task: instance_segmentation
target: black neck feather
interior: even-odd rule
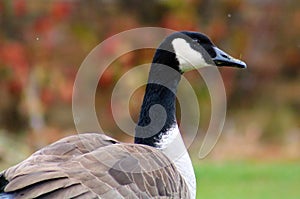
[[[149,77],[143,102],[138,123],[135,134],[135,143],[140,144],[144,144],[156,147],[156,145],[160,140],[163,134],[165,134],[176,122],[176,93],[177,87],[181,77],[178,68],[179,63],[175,57],[175,54],[171,52],[162,50],[158,50],[155,55],[153,61],[152,65],[150,70]]]

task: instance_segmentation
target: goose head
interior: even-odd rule
[[[206,35],[198,32],[183,31],[181,32],[176,32],[170,35],[163,40],[156,50],[153,59],[146,88],[145,94],[141,109],[139,120],[135,130],[135,143],[149,145],[158,148],[166,148],[172,141],[172,136],[169,135],[175,125],[177,128],[176,115],[176,93],[179,82],[183,73],[189,71],[205,67],[216,67],[228,66],[242,68],[246,68],[246,64],[242,61],[234,58],[218,48]],[[163,139],[165,135],[167,135],[167,139]],[[164,143],[165,140],[167,144]]]
[[[219,48],[211,41],[209,37],[204,34],[197,32],[183,31],[174,33],[167,37],[161,44],[157,50],[153,60],[154,63],[158,63],[165,64],[172,67],[176,70],[181,73],[209,66],[215,66],[220,67],[227,66],[241,68],[247,68],[246,64],[242,61],[234,58]],[[174,58],[173,63],[169,63],[172,57]],[[169,59],[169,61],[166,60]]]

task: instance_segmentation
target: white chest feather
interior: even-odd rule
[[[174,163],[176,167],[185,180],[189,187],[191,198],[195,198],[196,196],[196,181],[194,171],[190,157],[182,139],[178,126],[177,127],[177,124],[170,128],[167,134],[163,135],[161,141],[158,145],[158,149],[159,149],[167,155]]]

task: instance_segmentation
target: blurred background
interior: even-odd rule
[[[226,89],[228,106],[225,127],[218,143],[209,156],[202,160],[197,157],[203,139],[203,134],[208,126],[210,118],[210,99],[205,83],[199,83],[199,75],[192,72],[185,75],[195,89],[200,104],[201,116],[199,135],[190,148],[197,176],[198,186],[197,198],[273,198],[298,198],[300,194],[299,188],[300,184],[300,2],[295,0],[278,1],[266,0],[153,0],[149,1],[127,0],[93,0],[89,1],[49,0],[44,1],[22,0],[0,0],[0,164],[2,170],[22,160],[36,150],[62,137],[76,133],[72,116],[72,92],[74,80],[81,63],[91,50],[102,41],[111,36],[125,30],[148,26],[162,27],[177,30],[190,30],[199,31],[209,35],[216,45],[230,54],[245,61],[249,67],[244,71],[231,68],[220,69]],[[139,50],[124,55],[111,64],[100,79],[101,93],[96,95],[96,105],[99,121],[105,131],[118,140],[131,142],[132,138],[121,132],[116,125],[112,116],[110,104],[111,92],[117,80],[127,71],[137,65],[151,62],[154,50]],[[143,88],[137,90],[131,100],[130,112],[133,119],[137,120],[139,109],[143,95]],[[112,51],[123,44],[115,42],[107,49]]]

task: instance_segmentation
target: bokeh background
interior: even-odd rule
[[[192,72],[185,75],[195,90],[200,103],[201,117],[199,135],[190,148],[197,176],[198,186],[197,198],[273,198],[299,198],[300,174],[300,2],[296,0],[155,0],[148,1],[128,0],[93,0],[89,1],[51,0],[40,1],[28,0],[0,0],[0,164],[2,170],[20,161],[39,148],[64,136],[76,133],[72,116],[72,92],[74,80],[81,63],[91,50],[102,41],[115,34],[129,29],[148,26],[162,27],[177,30],[190,30],[199,31],[209,35],[216,45],[230,54],[245,61],[248,65],[248,69],[240,70],[229,68],[220,69],[226,89],[228,106],[226,122],[221,138],[209,156],[202,160],[197,157],[210,117],[210,98],[205,84],[197,74]],[[120,77],[131,68],[140,64],[151,62],[154,50],[138,50],[122,56],[111,65],[100,79],[96,103],[97,113],[102,126],[108,134],[123,141],[131,142],[132,138],[121,132],[115,123],[111,113],[110,98],[113,87]],[[137,119],[143,93],[143,88],[137,90],[131,100],[130,112],[133,119]],[[107,50],[112,51],[120,47],[122,43],[114,42]]]

